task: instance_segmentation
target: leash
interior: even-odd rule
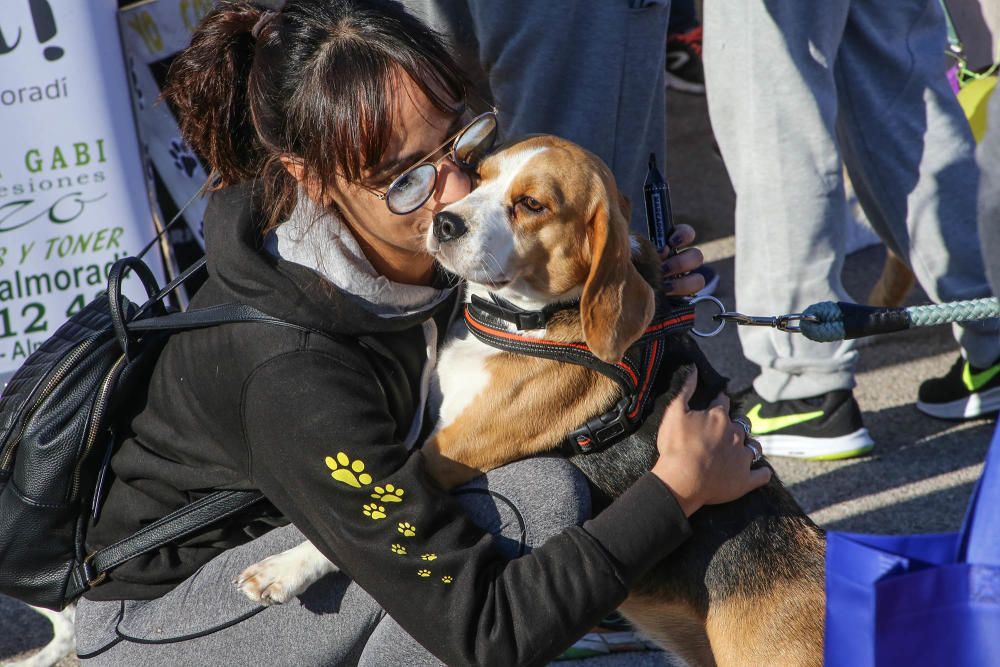
[[[470,332],[480,341],[502,351],[580,365],[600,373],[615,382],[622,391],[622,396],[612,409],[588,421],[572,431],[563,439],[559,449],[568,455],[587,454],[602,450],[624,439],[636,431],[643,422],[649,408],[653,385],[662,361],[667,336],[694,329],[694,304],[680,303],[663,298],[658,299],[656,315],[641,337],[629,349],[620,363],[610,364],[596,357],[584,343],[554,341],[511,331],[507,324],[512,324],[519,331],[543,329],[549,317],[556,312],[579,307],[576,303],[559,304],[541,311],[526,311],[491,294],[492,303],[473,294],[465,310],[465,321]],[[540,326],[520,327],[518,322],[529,322]]]
[[[691,299],[692,306],[707,301],[713,303],[720,311],[712,317],[720,324],[711,331],[692,330],[697,336],[710,337],[720,333],[728,321],[745,326],[766,326],[790,333],[801,333],[811,340],[819,342],[833,342],[921,327],[951,323],[976,321],[1000,317],[1000,299],[989,298],[898,308],[875,307],[845,302],[822,302],[811,305],[802,312],[772,317],[755,317],[727,310],[718,298],[708,296]]]

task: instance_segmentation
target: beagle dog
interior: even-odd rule
[[[562,446],[568,434],[620,402],[622,389],[612,378],[588,365],[500,350],[473,333],[472,305],[492,302],[513,313],[548,313],[542,328],[524,330],[497,319],[498,336],[517,340],[530,349],[556,344],[587,351],[600,363],[620,365],[658,313],[659,258],[649,242],[628,236],[627,206],[604,162],[579,146],[552,136],[538,135],[504,146],[482,161],[475,190],[436,215],[426,245],[443,267],[467,281],[467,319],[456,321],[441,352],[429,401],[439,418],[431,438],[423,445],[432,477],[452,488],[491,468]],[[659,563],[634,588],[621,610],[644,634],[693,665],[822,665],[823,648],[825,539],[774,475],[770,484],[730,504],[704,507],[691,517],[693,537]],[[651,468],[657,457],[656,432],[663,410],[678,393],[692,365],[698,367],[698,388],[690,405],[704,409],[727,383],[711,366],[689,335],[671,335],[660,356],[651,414],[633,434],[611,446],[570,457],[591,482],[596,509],[607,504]],[[242,591],[256,602],[281,604],[336,567],[308,542],[249,567],[237,580]]]

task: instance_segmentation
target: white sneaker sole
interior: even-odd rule
[[[705,86],[702,84],[692,83],[667,71],[666,74],[666,87],[681,92],[692,94],[705,95]]]
[[[930,416],[942,419],[951,419],[956,420],[974,418],[1000,411],[1000,386],[986,391],[972,394],[967,397],[947,403],[927,403],[918,401],[916,407],[922,412]]]
[[[830,438],[810,437],[780,434],[753,436],[761,445],[765,455],[817,460],[834,460],[850,458],[871,453],[874,443],[867,429],[863,427],[852,433],[842,436]]]

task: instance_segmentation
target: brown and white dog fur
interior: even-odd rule
[[[579,299],[579,310],[561,310],[542,331],[521,333],[566,342],[584,341],[600,359],[616,363],[647,326],[654,313],[654,286],[659,284],[659,259],[649,243],[629,238],[626,208],[608,168],[595,156],[572,143],[550,136],[536,136],[508,145],[485,159],[480,165],[478,185],[469,196],[443,209],[465,232],[443,241],[429,230],[426,247],[446,269],[467,280],[469,295],[493,292],[528,310]],[[823,602],[823,537],[775,477],[770,484],[732,503],[704,508],[691,517],[693,537],[657,565],[636,586],[621,610],[650,638],[678,654],[691,665],[822,665]],[[554,448],[568,432],[616,403],[619,389],[605,377],[581,366],[501,352],[475,339],[459,319],[441,353],[430,400],[438,415],[436,430],[423,448],[432,476],[450,488],[492,468]],[[643,427],[626,441],[598,453],[572,459],[592,483],[596,504],[608,503],[651,467],[656,458],[655,431],[665,405],[676,395],[692,364],[699,368],[699,387],[691,406],[704,407],[726,382],[714,371],[688,335],[672,337],[662,370],[670,381]],[[251,599],[265,603],[286,602],[335,567],[307,542],[246,569],[237,584]]]

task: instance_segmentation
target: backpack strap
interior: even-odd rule
[[[131,321],[126,324],[129,331],[176,331],[196,329],[231,323],[256,322],[288,327],[321,335],[332,338],[332,334],[291,323],[269,315],[252,306],[236,303],[229,303],[154,317]]]
[[[66,599],[72,599],[104,581],[109,570],[135,557],[158,548],[247,508],[265,497],[258,491],[219,491],[208,495],[181,508],[111,545],[88,555],[84,560],[73,568],[66,594]]]

